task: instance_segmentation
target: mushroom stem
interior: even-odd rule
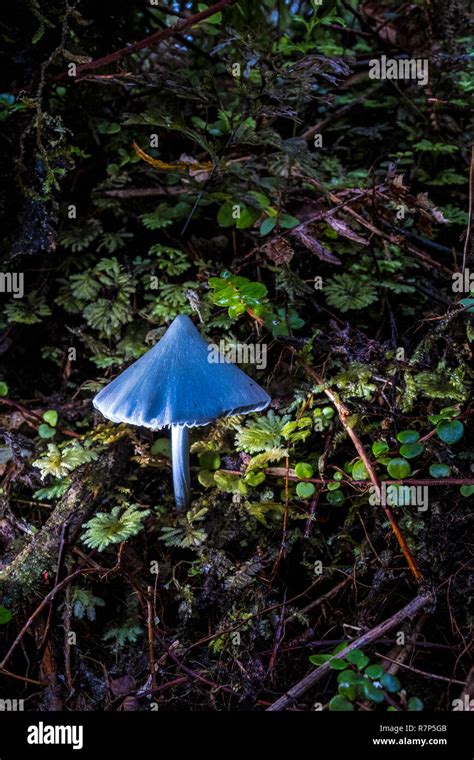
[[[189,432],[186,426],[171,425],[171,432],[172,462],[173,481],[175,500],[177,509],[182,509],[189,506],[190,498],[190,482],[189,459]]]

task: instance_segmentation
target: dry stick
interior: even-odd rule
[[[414,616],[420,610],[433,600],[433,595],[426,593],[416,597],[394,615],[353,641],[344,649],[338,653],[332,658],[343,659],[352,650],[366,647],[400,624],[405,620]],[[267,711],[282,711],[291,705],[322,678],[331,672],[329,661],[311,672],[291,688],[281,697],[269,707]]]
[[[365,467],[374,488],[379,501],[382,505],[384,510],[414,578],[418,581],[422,580],[422,575],[403,535],[396,521],[391,509],[387,504],[383,504],[384,499],[382,498],[381,483],[376,473],[361,441],[353,428],[349,425],[347,421],[350,416],[350,411],[330,388],[324,388],[324,392],[335,406],[342,424],[353,444],[359,456]],[[315,370],[299,358],[295,349],[291,346],[287,346],[288,350],[292,352],[300,364],[312,378],[316,381],[318,385],[324,385],[324,381]]]
[[[267,676],[270,675],[274,667],[278,654],[283,636],[284,632],[284,620],[286,609],[286,603],[287,593],[285,589],[283,602],[276,630],[274,644],[267,671]]]
[[[109,64],[116,62],[122,58],[138,51],[155,45],[163,40],[176,36],[185,30],[203,21],[213,15],[234,4],[237,0],[220,0],[220,1],[200,12],[181,20],[171,27],[159,31],[140,41],[102,57],[76,66],[76,73],[78,74],[86,71],[95,70]],[[68,72],[63,72],[51,81],[57,81],[69,78]]]
[[[54,587],[45,597],[28,619],[15,639],[7,653],[0,664],[0,672],[3,670],[18,645],[21,641],[31,625],[36,618],[49,603],[53,600],[55,596],[62,588],[68,584],[75,578],[81,575],[99,571],[95,568],[89,568],[81,567],[73,572]],[[117,564],[115,567],[110,569],[109,574],[118,568]],[[101,572],[105,569],[100,568]]]
[[[453,683],[465,686],[467,682],[431,673],[416,668],[382,654],[376,652],[376,656],[382,659],[392,663],[396,664],[400,667],[422,676],[430,679],[444,681],[444,682]]]
[[[468,221],[465,244],[463,252],[463,258],[462,269],[463,275],[466,268],[468,250],[471,234],[472,215],[473,211],[474,197],[474,144],[472,148],[470,169],[469,178],[469,198]]]
[[[429,478],[418,479],[408,478],[407,479],[395,480],[390,479],[382,481],[386,485],[427,486],[474,485],[474,478],[439,478],[441,479]],[[335,481],[331,478],[301,478],[296,475],[294,470],[290,469],[288,473],[289,480],[300,481],[323,485]],[[267,476],[281,478],[286,478],[286,468],[270,467],[262,470]],[[340,483],[363,487],[365,482],[354,480],[346,476]],[[242,470],[225,469],[221,469],[221,473],[242,475]]]
[[[242,697],[239,693],[226,686],[217,684],[202,676],[200,674],[184,665],[165,644],[165,648],[169,656],[179,668],[184,671],[187,675],[193,679],[203,683],[211,688],[216,689],[237,697]]]

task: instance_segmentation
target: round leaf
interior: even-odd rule
[[[43,413],[43,420],[47,423],[52,427],[56,427],[58,419],[58,415],[56,411],[54,410],[49,410]]]
[[[448,465],[441,463],[435,463],[429,466],[429,472],[432,478],[442,478],[450,476],[450,469]]]
[[[351,702],[344,697],[340,695],[336,695],[330,700],[329,705],[329,711],[354,711],[354,707]]]
[[[367,675],[370,679],[375,680],[379,679],[385,672],[383,668],[380,664],[374,664],[368,666],[365,671],[365,675]]]
[[[44,423],[39,426],[38,431],[40,438],[45,439],[49,439],[54,437],[56,433],[56,430],[45,423]]]
[[[460,492],[462,496],[467,497],[471,496],[474,492],[474,485],[466,485],[460,487]]]
[[[315,486],[311,483],[301,482],[296,485],[296,491],[297,495],[301,498],[306,499],[310,498],[315,492]]]
[[[372,452],[376,458],[389,451],[389,447],[387,443],[383,441],[377,441],[372,444]]]
[[[344,659],[338,658],[334,658],[330,660],[329,664],[331,669],[333,670],[337,670],[341,671],[347,669],[347,661]]]
[[[421,711],[424,709],[424,705],[422,701],[417,697],[411,697],[408,701],[408,710],[411,711]]]
[[[352,478],[357,481],[367,480],[370,477],[364,464],[361,460],[356,460],[352,468]]]
[[[395,458],[390,461],[387,466],[388,472],[392,478],[397,480],[402,479],[408,477],[411,471],[410,465],[406,459],[402,458]]]
[[[151,448],[151,455],[157,455],[164,456],[171,459],[171,444],[169,438],[161,437],[156,440],[153,444]]]
[[[358,649],[353,649],[346,655],[346,659],[352,664],[356,666],[359,670],[363,670],[368,663],[369,659],[362,651]]]
[[[424,450],[424,446],[420,443],[405,443],[400,448],[400,454],[404,457],[408,459],[414,458],[420,455]]]
[[[199,462],[201,467],[206,470],[216,470],[220,468],[221,464],[221,459],[218,453],[214,451],[203,451],[199,456]]]
[[[344,494],[339,490],[337,491],[332,491],[327,494],[327,502],[333,506],[340,506],[344,503],[345,499]]]
[[[309,660],[312,664],[316,666],[320,666],[324,664],[326,662],[331,659],[332,655],[322,654],[316,654],[314,655],[310,655]]]
[[[456,443],[461,440],[464,434],[464,424],[458,420],[453,420],[449,422],[445,421],[438,424],[436,428],[436,432],[439,438],[445,443],[449,445]]]
[[[371,681],[368,681],[362,685],[362,691],[365,698],[373,703],[378,704],[384,702],[385,698],[383,690],[375,687]]]
[[[215,479],[214,477],[214,473],[204,469],[198,472],[198,479],[199,483],[205,487],[212,487],[216,485]]]
[[[311,465],[307,463],[303,462],[298,462],[295,467],[295,472],[297,477],[303,479],[311,478],[313,474],[313,469]]]
[[[413,430],[406,430],[400,431],[397,435],[397,439],[400,443],[405,444],[416,443],[420,437],[419,433]]]
[[[0,381],[0,396],[3,397],[7,396],[8,394],[8,386],[6,382],[2,381]]]
[[[390,693],[395,693],[401,690],[401,684],[398,678],[393,675],[388,673],[384,673],[384,675],[380,678],[380,682],[385,689]]]

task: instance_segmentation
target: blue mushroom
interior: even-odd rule
[[[188,507],[190,500],[189,449],[189,427],[208,425],[217,418],[265,410],[272,399],[257,383],[223,357],[221,362],[210,361],[210,348],[188,316],[179,315],[174,320],[160,341],[151,349],[99,392],[93,400],[94,406],[106,417],[115,422],[123,422],[152,429],[171,428],[173,483],[177,509]]]

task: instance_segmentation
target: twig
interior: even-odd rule
[[[77,74],[87,71],[95,70],[115,62],[126,56],[139,51],[156,45],[157,43],[175,36],[203,21],[213,15],[234,4],[237,0],[218,0],[220,1],[208,7],[204,10],[179,21],[173,26],[159,31],[133,44],[91,61],[77,65],[76,70]],[[52,80],[59,81],[69,78],[68,72],[63,72]]]
[[[464,273],[466,267],[469,243],[471,236],[471,229],[474,198],[474,145],[472,145],[471,160],[469,178],[469,198],[468,221],[466,236],[463,252],[462,272]]]
[[[445,682],[458,684],[464,686],[465,686],[467,682],[430,673],[416,668],[382,654],[376,652],[376,656],[382,659],[396,664],[400,667],[409,670],[414,673],[430,679],[443,681]]]
[[[223,685],[220,685],[200,675],[200,674],[184,665],[176,656],[173,652],[171,648],[165,645],[165,648],[169,656],[181,670],[182,670],[189,676],[195,680],[197,680],[214,689],[220,690],[233,696],[241,697],[241,695],[237,692]]]
[[[426,593],[416,597],[403,608],[386,620],[353,641],[344,649],[333,657],[342,660],[351,650],[365,647],[375,641],[407,619],[411,618],[433,600],[433,595]],[[326,675],[331,672],[329,661],[325,663],[308,674],[269,707],[267,711],[281,711],[290,706],[300,697]]]
[[[284,596],[279,618],[278,624],[276,629],[275,636],[274,644],[267,671],[267,676],[270,675],[272,671],[275,664],[276,660],[283,636],[284,630],[284,618],[286,610],[286,603],[287,591],[285,590]]]
[[[404,536],[402,534],[390,507],[383,503],[381,488],[381,484],[377,474],[374,469],[365,449],[360,439],[354,429],[348,422],[350,415],[350,411],[339,398],[336,393],[329,388],[323,388],[324,392],[334,405],[338,413],[340,421],[352,442],[359,456],[365,467],[380,502],[388,519],[409,567],[415,579],[420,582],[422,575],[413,556]],[[324,381],[313,368],[299,358],[295,349],[287,345],[287,349],[293,353],[300,364],[311,377],[320,385],[324,386]]]

